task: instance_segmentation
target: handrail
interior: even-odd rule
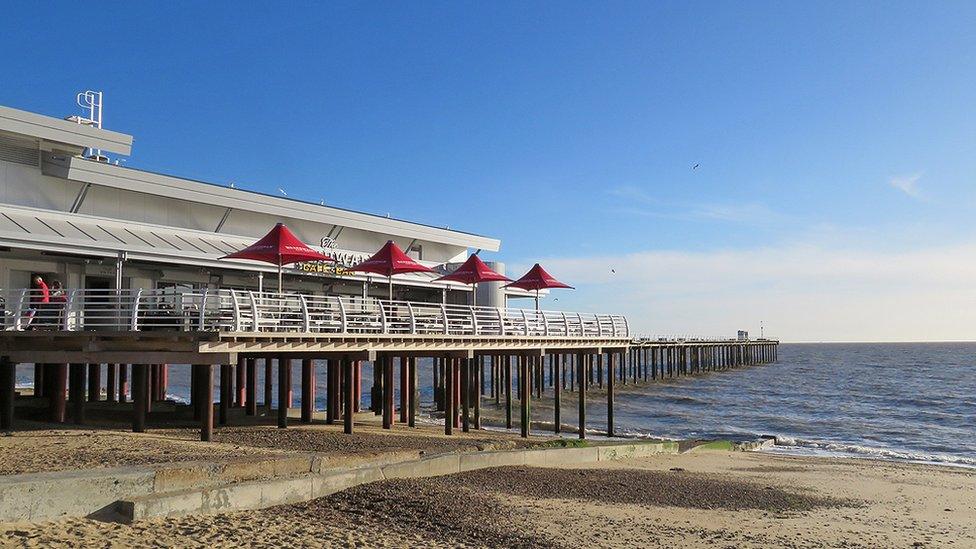
[[[625,318],[615,315],[574,312],[542,311],[456,304],[384,300],[366,301],[350,296],[262,292],[244,289],[156,289],[71,289],[61,302],[41,303],[41,292],[34,290],[0,289],[0,304],[5,318],[4,330],[90,331],[94,330],[149,331],[153,330],[314,333],[318,332],[440,335],[553,337],[632,338]]]

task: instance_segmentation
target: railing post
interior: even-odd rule
[[[564,335],[568,337],[570,334],[570,327],[568,317],[565,312],[562,312],[562,315],[565,328],[565,333]]]
[[[411,303],[409,302],[407,303],[410,320],[410,333],[415,335],[416,331],[416,319],[414,310]]]
[[[386,334],[388,333],[388,327],[386,310],[382,300],[378,300],[380,310],[381,320],[381,333]],[[392,301],[390,304],[392,309]]]
[[[629,328],[629,323],[626,316],[622,317],[624,324],[624,332],[623,336],[625,336],[625,337],[630,335]]]
[[[257,333],[260,329],[260,321],[259,323],[260,315],[257,300],[255,295],[253,291],[248,291],[249,297],[251,303],[252,311],[252,324],[253,322],[252,331]]]
[[[593,316],[597,319],[596,320],[598,331],[598,337],[603,337],[603,328],[601,315],[597,314]],[[612,325],[612,317],[611,319],[611,327]]]
[[[27,289],[23,289],[20,293],[15,309],[14,326],[15,330],[22,330],[24,303],[29,300],[29,293]]]
[[[302,323],[303,332],[310,332],[310,327],[311,323],[307,300],[303,294],[298,294],[300,302],[302,313],[303,325]]]
[[[498,315],[499,329],[500,335],[505,336],[505,331],[504,318],[502,312],[502,308],[496,306],[497,317]]]
[[[205,330],[205,322],[206,306],[209,288],[204,288],[201,294],[201,298],[198,315],[198,330],[203,331]],[[232,300],[235,314],[235,331],[239,331],[239,307],[235,296]],[[232,296],[233,294],[233,290],[231,290]]]
[[[581,313],[576,313],[576,315],[579,321],[580,325],[580,336],[582,337],[586,335],[585,332],[585,326],[582,315]]]
[[[470,306],[472,325],[472,335],[477,336],[478,334],[477,314],[474,306]]]
[[[529,336],[529,324],[527,316],[526,311],[525,309],[521,309],[521,310],[524,326],[523,332],[525,336]]]
[[[447,305],[441,304],[441,309],[443,318],[444,326],[444,334],[447,335],[449,334],[449,324],[447,311],[446,306]]]
[[[74,289],[69,292],[65,305],[65,312],[62,327],[64,331],[70,331],[70,314],[76,300],[77,295],[80,290],[78,289]],[[79,320],[79,325],[83,323],[83,321]]]
[[[336,296],[339,308],[340,314],[340,333],[347,333],[347,313],[343,302],[340,296]]]
[[[545,336],[549,336],[549,324],[548,319],[544,311],[536,314],[542,314],[542,320],[544,327],[544,334]]]
[[[143,288],[139,288],[136,292],[133,302],[130,327],[131,331],[139,331],[138,323],[139,303],[143,292]]]

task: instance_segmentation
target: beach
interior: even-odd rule
[[[505,467],[432,478],[386,480],[364,485],[308,502],[251,511],[136,521],[129,525],[78,518],[38,524],[7,524],[0,527],[0,542],[5,547],[75,547],[97,545],[108,547],[195,546],[426,547],[767,547],[976,547],[976,473],[971,469],[867,460],[782,456],[764,452],[695,451],[565,468]]]

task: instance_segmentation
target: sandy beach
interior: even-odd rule
[[[976,472],[964,469],[860,460],[788,457],[761,453],[711,451],[637,459],[566,469],[516,467],[484,470],[436,478],[377,482],[306,503],[220,515],[147,520],[128,525],[77,519],[34,525],[0,525],[0,542],[5,547],[276,546],[347,547],[704,547],[976,547]]]

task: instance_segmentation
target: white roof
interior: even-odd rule
[[[277,271],[275,266],[258,262],[234,260],[219,260],[223,256],[244,248],[254,242],[256,238],[126,221],[16,206],[0,205],[0,245],[14,248],[115,258],[123,250],[129,260],[158,262],[192,266],[266,272]],[[445,287],[463,290],[468,288],[434,281],[430,274],[416,274],[397,276],[397,284]],[[341,275],[342,279],[365,280],[367,275],[357,274]],[[432,268],[436,263],[420,261]],[[287,268],[289,272],[303,274]]]
[[[65,178],[72,180],[186,201],[215,205],[242,211],[250,211],[369,231],[381,234],[420,239],[426,241],[496,251],[500,249],[500,240],[458,231],[291,199],[185,179],[74,157],[69,159]]]
[[[42,141],[41,148],[49,151],[57,144],[67,145],[80,149],[91,147],[124,155],[130,155],[133,136],[60,119],[2,106],[0,106],[0,131],[36,138]]]

